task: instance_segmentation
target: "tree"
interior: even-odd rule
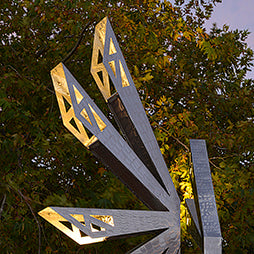
[[[230,31],[228,27],[219,28],[214,27],[208,34],[202,25],[211,13],[213,4],[220,1],[176,1],[174,6],[166,1],[83,1],[19,1],[9,0],[0,4],[1,18],[1,97],[0,101],[1,119],[1,156],[0,209],[1,223],[0,250],[4,253],[74,253],[78,252],[93,253],[123,253],[140,243],[144,237],[102,243],[91,246],[78,246],[49,224],[38,217],[36,213],[48,205],[108,208],[146,209],[144,205],[139,201],[113,176],[63,127],[49,74],[50,70],[63,61],[86,90],[106,114],[107,110],[89,71],[90,65],[94,27],[104,16],[109,16],[135,83],[139,91],[179,194],[181,198],[182,246],[182,253],[198,253],[195,246],[186,231],[186,210],[184,206],[184,199],[193,195],[188,174],[191,167],[188,138],[203,138],[207,140],[213,179],[226,253],[251,253],[253,228],[252,208],[253,176],[253,86],[253,80],[247,80],[245,76],[253,58],[253,51],[247,47],[245,40],[248,35],[247,31]]]

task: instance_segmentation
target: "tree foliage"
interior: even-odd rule
[[[94,27],[104,16],[109,16],[126,60],[160,145],[181,200],[182,246],[182,253],[198,253],[197,248],[186,231],[186,209],[184,205],[184,199],[192,196],[189,172],[191,168],[189,145],[189,138],[202,138],[207,140],[213,180],[223,237],[225,253],[250,253],[253,248],[253,165],[254,156],[253,81],[246,79],[246,72],[250,69],[253,53],[245,42],[248,35],[247,31],[232,31],[227,27],[219,28],[214,26],[209,33],[204,30],[204,23],[211,13],[216,0],[196,1],[176,1],[175,5],[167,1],[146,0],[98,1],[59,0],[55,1],[22,1],[10,0],[0,2],[1,24],[1,70],[0,85],[1,144],[0,220],[0,253],[123,253],[145,240],[142,237],[113,241],[87,246],[78,246],[48,223],[39,218],[37,212],[49,205],[62,206],[111,208],[146,209],[142,203],[113,176],[63,127],[49,74],[49,71],[61,61],[65,63],[80,83],[101,108],[106,112],[106,107],[89,72],[93,38]]]

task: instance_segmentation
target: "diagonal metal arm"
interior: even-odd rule
[[[39,215],[55,226],[64,233],[80,244],[92,243],[120,237],[130,237],[135,235],[153,232],[161,232],[170,228],[171,232],[175,232],[175,220],[169,212],[153,211],[127,210],[97,209],[81,208],[59,207],[49,207],[39,212]],[[168,234],[167,238],[171,238]]]
[[[55,89],[58,93],[59,96],[68,98],[71,107],[67,112],[66,108],[61,110],[65,113],[62,117],[66,127],[68,128],[71,118],[68,114],[71,112],[71,116],[75,116],[75,121],[77,125],[89,130],[94,136],[88,139],[85,145],[109,166],[115,175],[116,174],[149,208],[156,210],[170,210],[172,205],[168,194],[161,186],[142,162],[108,120],[64,65],[61,62],[51,73]],[[77,131],[79,139],[82,140],[81,132]]]
[[[127,253],[132,254],[180,254],[180,232],[175,228],[169,228],[169,229],[161,233],[153,238],[149,241],[134,249]]]
[[[194,175],[193,176],[193,184],[195,204],[201,230],[202,240],[202,245],[203,253],[208,254],[218,254],[222,253],[222,240],[220,227],[215,198],[211,175],[207,150],[205,140],[199,140],[191,139],[190,143],[192,158]]]
[[[95,33],[91,71],[92,74],[97,84],[115,117],[122,131],[126,137],[129,144],[157,180],[165,189],[170,194],[171,208],[177,213],[179,213],[180,201],[172,181],[168,172],[168,169],[163,158],[149,122],[130,74],[123,56],[108,18],[104,18],[96,27]],[[109,76],[112,81],[117,93],[111,96],[110,89]],[[98,64],[99,53],[103,56],[103,61]],[[103,75],[101,80],[98,74],[100,71]]]

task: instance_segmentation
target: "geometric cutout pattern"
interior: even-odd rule
[[[154,232],[168,231],[169,227],[173,236],[175,229],[175,220],[168,211],[163,212],[159,211],[118,210],[104,209],[95,209],[60,207],[48,207],[38,213],[41,216],[75,241],[81,244],[87,244],[106,240],[117,236],[124,237],[132,236],[133,235]],[[167,238],[172,238],[172,236],[170,237],[167,233]],[[109,215],[100,215],[102,214],[111,214]]]
[[[74,91],[76,96],[77,102],[79,104],[83,98],[83,97],[78,90],[74,87]]]
[[[113,156],[112,159],[117,158],[121,170],[113,170],[113,173],[117,175],[121,179],[125,176],[125,183],[133,192],[135,189],[135,194],[149,207],[156,209],[168,210],[171,209],[171,204],[169,195],[161,186],[149,171],[139,158],[122,137],[100,110],[69,71],[63,64],[59,64],[64,74],[64,81],[69,94],[68,101],[72,106],[68,113],[72,111],[72,116],[77,117],[76,125],[83,124],[82,127],[87,129],[93,135],[89,140],[88,132],[85,133],[88,141],[85,146],[89,147],[93,145],[94,141],[98,140],[110,152],[109,156]],[[78,103],[76,95],[83,99]],[[77,132],[77,131],[72,125],[71,127]],[[59,69],[58,65],[55,69]]]
[[[105,18],[103,21],[99,23],[96,27],[97,27],[94,37],[93,50],[92,54],[91,69],[91,73],[104,98],[106,101],[110,96],[110,86],[108,74],[103,63],[102,62],[101,58],[103,59],[105,39],[105,31],[106,27],[105,24],[107,21]],[[102,74],[102,78],[101,79],[99,75],[100,71]]]
[[[128,237],[134,235],[152,232],[157,233],[155,237],[134,250],[131,254],[148,254],[152,253],[169,254],[179,254],[180,248],[180,201],[171,179],[166,165],[130,74],[110,23],[106,17],[100,23],[96,25],[91,66],[91,72],[97,85],[105,99],[108,103],[127,141],[125,141],[91,99],[65,66],[61,63],[51,71],[51,75],[64,125],[86,146],[106,164],[111,168],[112,172],[122,180],[152,211],[96,209],[61,207],[48,207],[38,213],[41,216],[79,244],[86,244],[98,242],[117,237]],[[194,195],[197,205],[197,215],[193,216],[196,209],[191,208],[194,203],[190,201],[188,207],[197,226],[198,224],[197,216],[200,222],[198,235],[203,237],[203,249],[206,245],[205,252],[209,249],[210,253],[221,253],[221,235],[211,177],[207,152],[204,141],[191,140],[191,148],[194,171],[198,195]],[[117,93],[111,97],[110,86],[110,79]],[[206,176],[207,185],[198,182],[204,175]],[[132,148],[133,144],[138,144],[138,149]],[[203,169],[201,176],[195,172]],[[133,137],[142,140],[135,143]],[[142,160],[143,155],[149,158]],[[128,128],[122,127],[127,123]],[[209,193],[209,200],[205,199]],[[202,198],[201,192],[205,193]]]
[[[109,215],[90,215],[90,216],[95,218],[99,220],[104,222],[105,223],[110,224],[108,225],[114,226],[114,224],[113,217]]]
[[[122,87],[126,87],[130,85],[125,73],[125,72],[122,65],[121,60],[119,60],[120,70],[122,83]]]
[[[96,121],[98,126],[99,126],[100,130],[103,131],[106,126],[106,125],[103,121],[98,115],[89,103],[88,105],[90,109],[93,114],[94,117]]]
[[[152,232],[156,232],[157,236],[142,246],[136,249],[133,253],[170,253],[176,253],[179,249],[180,225],[179,220],[180,216],[179,199],[176,192],[145,112],[117,41],[108,19],[104,18],[96,27],[95,32],[91,68],[91,72],[96,83],[106,101],[111,97],[110,86],[110,79],[122,102],[123,108],[126,112],[144,145],[148,155],[156,168],[163,184],[158,180],[126,142],[104,115],[65,66],[61,63],[52,70],[51,74],[64,125],[87,147],[94,153],[102,151],[107,153],[101,156],[113,167],[112,171],[131,189],[135,190],[135,194],[149,207],[156,211],[138,211],[97,209],[49,207],[38,213],[64,233],[80,244],[87,244],[117,237],[123,237]],[[111,165],[113,161],[117,165]],[[155,163],[156,159],[160,163]],[[91,133],[92,137],[87,136]]]
[[[92,238],[89,236],[78,227],[76,226],[58,213],[56,211],[49,207],[48,207],[38,213],[41,216],[61,231],[69,237],[81,245],[84,244],[89,244],[104,241],[105,237]],[[77,215],[73,214],[69,217],[74,217],[76,221],[78,221],[80,217],[79,216],[81,215]],[[82,219],[80,225],[81,225],[86,228],[88,228],[88,227],[84,225]]]
[[[62,63],[61,63],[55,67],[51,72],[51,75],[56,95],[61,114],[63,123],[68,130],[77,138],[78,138],[83,145],[87,146],[97,140],[96,139],[95,137],[89,138],[85,129],[82,123],[78,120],[76,116],[75,116],[69,91],[65,74]],[[82,97],[78,91],[74,91],[76,92],[77,101],[78,99],[79,103]]]
[[[110,38],[110,42],[109,55],[111,55],[117,53],[116,49],[112,40],[112,38]]]
[[[101,22],[96,25],[95,29],[94,46],[98,47],[98,43],[96,43],[99,31],[103,31],[103,33],[100,32],[101,40],[104,42],[100,44],[100,51],[103,52],[103,68],[105,75],[109,76],[112,81],[113,85],[116,90],[127,113],[127,115],[131,120],[136,130],[137,134],[143,142],[146,152],[153,162],[160,178],[167,191],[170,195],[172,207],[175,213],[180,213],[180,201],[172,180],[168,172],[167,166],[164,160],[150,124],[143,107],[131,76],[124,58],[111,25],[107,17],[105,17]],[[111,95],[109,91],[107,98],[104,94],[104,91],[95,79],[96,82],[106,101],[110,98]],[[95,52],[99,49],[93,48],[94,52]],[[118,124],[122,124],[116,118]],[[123,134],[128,136],[128,132]]]
[[[111,68],[115,77],[116,77],[116,72],[115,61],[111,61],[110,60],[109,65]]]
[[[92,123],[87,113],[85,108],[84,107],[80,114],[92,125]]]

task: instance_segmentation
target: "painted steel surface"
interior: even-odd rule
[[[194,176],[194,192],[195,206],[196,208],[203,241],[202,243],[203,249],[203,253],[208,254],[217,254],[222,253],[222,239],[219,221],[216,204],[209,163],[205,140],[197,140],[191,139],[190,144],[192,157]]]
[[[171,211],[179,215],[180,201],[171,178],[168,172],[168,169],[161,153],[157,142],[143,107],[131,76],[111,25],[107,17],[106,17],[96,26],[92,59],[91,72],[106,101],[110,100],[111,93],[110,90],[109,79],[111,79],[115,89],[118,93],[127,115],[134,126],[137,133],[143,144],[145,149],[152,161],[155,167],[162,184],[170,195],[171,205]],[[103,80],[99,79],[98,73],[102,71],[103,75]],[[102,55],[102,62],[98,63],[99,53]],[[125,132],[125,136],[130,134]]]
[[[65,66],[61,63],[51,71],[51,75],[63,122],[67,129],[87,148],[98,158],[149,208],[155,211],[140,211],[58,207],[48,207],[38,213],[64,233],[80,244],[89,244],[119,237],[129,237],[137,234],[153,232],[157,233],[155,237],[130,252],[134,254],[144,253],[151,254],[180,253],[180,201],[146,114],[141,102],[108,18],[104,18],[96,27],[94,41],[94,45],[92,57],[91,72],[101,92],[116,120],[123,135],[121,136]],[[195,200],[185,200],[192,219],[192,224],[195,228],[196,240],[203,247],[203,253],[210,254],[221,254],[221,235],[205,141],[201,140],[190,140],[191,149],[194,172],[194,178],[193,185]],[[110,79],[117,93],[111,94]]]

